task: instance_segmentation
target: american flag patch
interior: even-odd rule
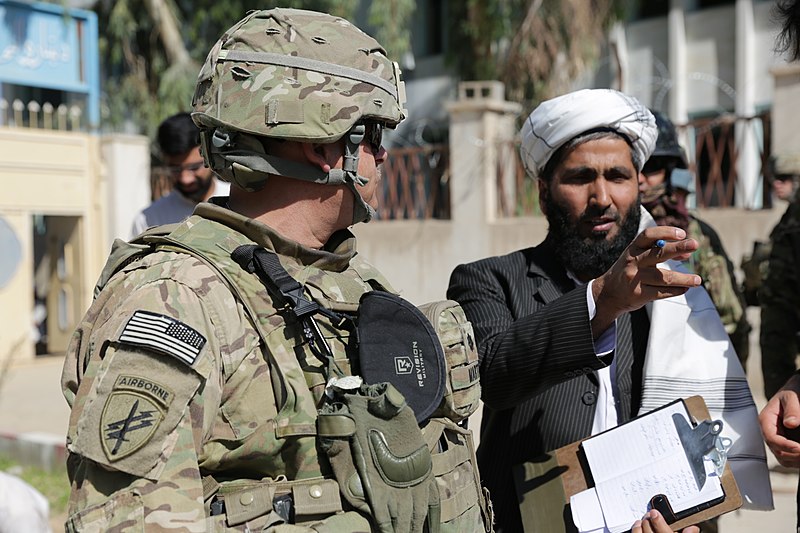
[[[172,356],[189,365],[194,363],[206,341],[204,337],[194,329],[187,325],[170,317],[146,311],[137,310],[129,320],[119,338],[120,342],[147,347]]]

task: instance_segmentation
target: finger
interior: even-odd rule
[[[631,533],[641,533],[643,532],[642,525],[642,520],[637,520],[633,525],[631,529]]]
[[[632,255],[639,255],[654,248],[659,240],[665,241],[663,246],[657,248],[664,248],[668,242],[680,241],[686,238],[686,232],[680,228],[669,226],[656,226],[647,228],[643,231],[634,239],[629,247]]]
[[[688,259],[699,247],[699,243],[693,239],[685,239],[674,242],[670,242],[660,239],[648,250],[646,254],[642,254],[640,264],[645,263],[654,265],[672,259],[682,261]]]
[[[671,533],[672,531],[671,527],[669,526],[661,513],[654,509],[652,509],[647,513],[645,523],[649,526],[651,530],[657,533]]]
[[[642,285],[650,287],[667,288],[681,287],[682,288],[690,288],[698,286],[702,283],[702,279],[699,275],[674,270],[670,270],[654,267],[645,267],[639,269],[639,280]]]
[[[684,529],[683,528],[682,533],[700,533],[701,531],[699,527],[697,526],[690,526]]]
[[[779,394],[780,407],[783,414],[782,421],[784,427],[792,429],[797,428],[800,424],[800,398],[798,398],[798,394],[790,390],[780,391]]]

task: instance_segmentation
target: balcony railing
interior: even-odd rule
[[[0,126],[21,127],[50,130],[69,131],[80,131],[83,126],[81,122],[83,111],[79,105],[68,106],[64,104],[56,106],[48,102],[41,104],[36,101],[29,101],[27,104],[17,98],[11,102],[5,99],[0,98]]]

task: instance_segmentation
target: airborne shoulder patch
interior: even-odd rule
[[[130,455],[142,447],[151,439],[159,425],[165,419],[165,412],[174,397],[173,392],[162,385],[146,378],[121,374],[116,380],[111,393],[107,398],[101,417],[100,431],[103,450],[107,458],[113,462]]]
[[[149,348],[176,358],[189,366],[193,365],[206,342],[205,337],[188,325],[171,317],[147,311],[137,310],[128,321],[119,338],[119,342]]]

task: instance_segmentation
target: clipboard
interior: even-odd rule
[[[528,533],[543,531],[558,533],[577,533],[569,505],[570,497],[594,485],[589,468],[581,448],[582,439],[551,452],[540,458],[516,466],[514,470],[514,480],[519,501],[524,531]],[[676,516],[669,515],[671,509],[666,501],[651,501],[654,507],[660,510],[675,531],[737,509],[742,506],[742,498],[727,462],[720,479],[724,493],[723,501],[714,501],[695,509],[689,514],[680,513]],[[693,396],[683,400],[695,426],[711,419],[702,396]]]

